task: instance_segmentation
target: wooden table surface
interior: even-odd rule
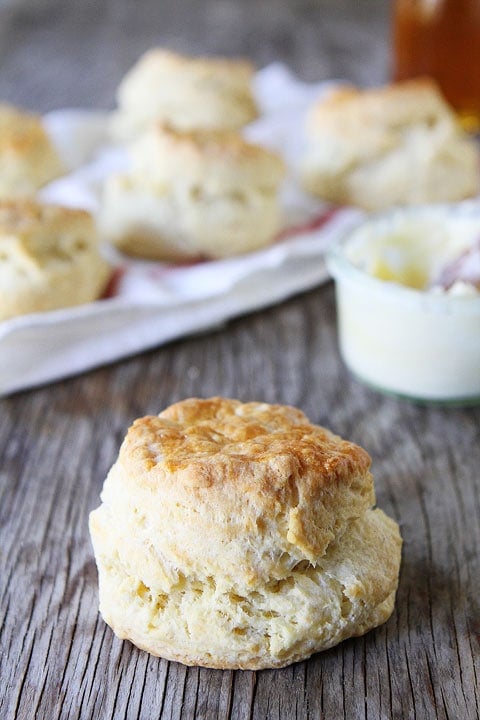
[[[0,719],[111,718],[222,718],[429,719],[474,720],[479,717],[480,561],[480,409],[444,409],[418,406],[374,393],[353,379],[342,365],[337,349],[333,287],[329,284],[272,308],[235,320],[216,332],[185,339],[85,375],[0,400],[0,641]],[[98,505],[101,485],[133,418],[158,411],[182,397],[218,395],[298,405],[315,421],[364,446],[372,454],[378,504],[400,523],[405,545],[396,609],[384,627],[280,671],[238,672],[189,668],[152,657],[115,637],[97,613],[97,577],[87,527],[88,512]],[[262,65],[274,59],[282,59],[307,80],[341,76],[366,84],[380,83],[388,74],[388,7],[382,0],[363,2],[287,2],[280,0],[200,0],[73,2],[23,0],[0,5],[0,97],[40,110],[71,105],[111,107],[115,84],[134,59],[149,45],[165,43],[181,51],[247,54]]]

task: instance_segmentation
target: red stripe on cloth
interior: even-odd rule
[[[115,297],[118,293],[120,282],[128,270],[127,266],[121,266],[116,268],[115,268],[109,280],[104,292],[101,297],[101,299],[106,299],[110,298]]]
[[[274,242],[281,242],[286,240],[293,239],[297,236],[318,230],[327,224],[341,211],[342,207],[330,207],[310,220],[304,223],[284,229],[277,235]],[[199,259],[186,260],[175,263],[158,263],[152,262],[150,267],[145,268],[144,277],[153,280],[158,280],[175,270],[188,268],[203,263],[214,263],[217,261],[198,258]],[[114,270],[101,299],[105,299],[114,297],[118,295],[121,281],[129,271],[128,265],[123,265],[118,267]]]

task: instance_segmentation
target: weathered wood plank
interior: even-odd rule
[[[236,321],[221,331],[177,343],[158,351],[57,385],[2,400],[0,442],[6,449],[2,466],[1,502],[2,522],[1,574],[2,582],[1,673],[6,691],[0,701],[0,717],[251,718],[476,718],[478,713],[479,615],[475,598],[479,596],[478,545],[480,539],[478,482],[480,410],[446,410],[419,407],[376,395],[351,379],[338,361],[333,329],[332,288],[324,288],[267,311]],[[363,638],[353,639],[307,662],[279,671],[233,673],[190,668],[151,657],[114,638],[96,613],[96,574],[87,532],[88,513],[97,503],[102,480],[134,415],[155,411],[184,395],[209,395],[216,392],[248,399],[255,397],[303,405],[312,418],[363,444],[373,454],[379,504],[400,521],[406,542],[396,611],[388,624]]]

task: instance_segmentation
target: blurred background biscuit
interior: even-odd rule
[[[20,196],[33,195],[40,188],[63,173],[63,168],[57,153],[43,125],[40,117],[34,114],[27,113],[9,105],[2,104],[0,108],[0,199]]]
[[[369,210],[379,210],[394,205],[405,205],[460,200],[475,195],[480,188],[479,153],[474,140],[463,131],[455,114],[445,101],[434,82],[427,79],[418,79],[371,90],[346,87],[333,92],[316,104],[309,115],[307,127],[308,143],[303,170],[304,185],[308,191],[334,203],[356,205]]]
[[[251,89],[254,66],[245,60],[210,57],[199,58],[187,57],[158,48],[154,48],[142,55],[120,83],[117,93],[118,111],[113,115],[111,129],[114,137],[124,140],[143,132],[154,120],[167,123],[179,129],[187,130],[203,128],[238,129],[257,117],[257,110]]]
[[[131,145],[132,168],[128,173],[111,176],[105,185],[99,223],[102,234],[126,253],[153,259],[164,260],[205,257],[221,258],[248,252],[270,244],[281,227],[279,188],[285,173],[283,161],[274,153],[262,147],[249,143],[234,131],[200,131],[182,132],[157,124]]]
[[[99,253],[94,222],[91,216],[85,211],[38,203],[34,200],[18,199],[0,201],[0,320],[28,313],[45,311],[87,303],[98,298],[105,288],[111,272],[109,266]]]

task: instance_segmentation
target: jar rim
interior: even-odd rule
[[[461,296],[415,289],[393,281],[382,280],[373,276],[353,263],[347,256],[345,249],[359,231],[369,227],[375,228],[382,224],[392,223],[395,219],[405,217],[428,217],[446,215],[461,218],[478,218],[480,235],[480,205],[478,201],[466,201],[456,204],[423,205],[393,208],[387,211],[379,212],[362,219],[331,243],[326,252],[325,258],[328,271],[335,281],[345,281],[359,286],[387,299],[422,310],[444,314],[458,314],[463,315],[480,314],[480,293],[476,296]]]

